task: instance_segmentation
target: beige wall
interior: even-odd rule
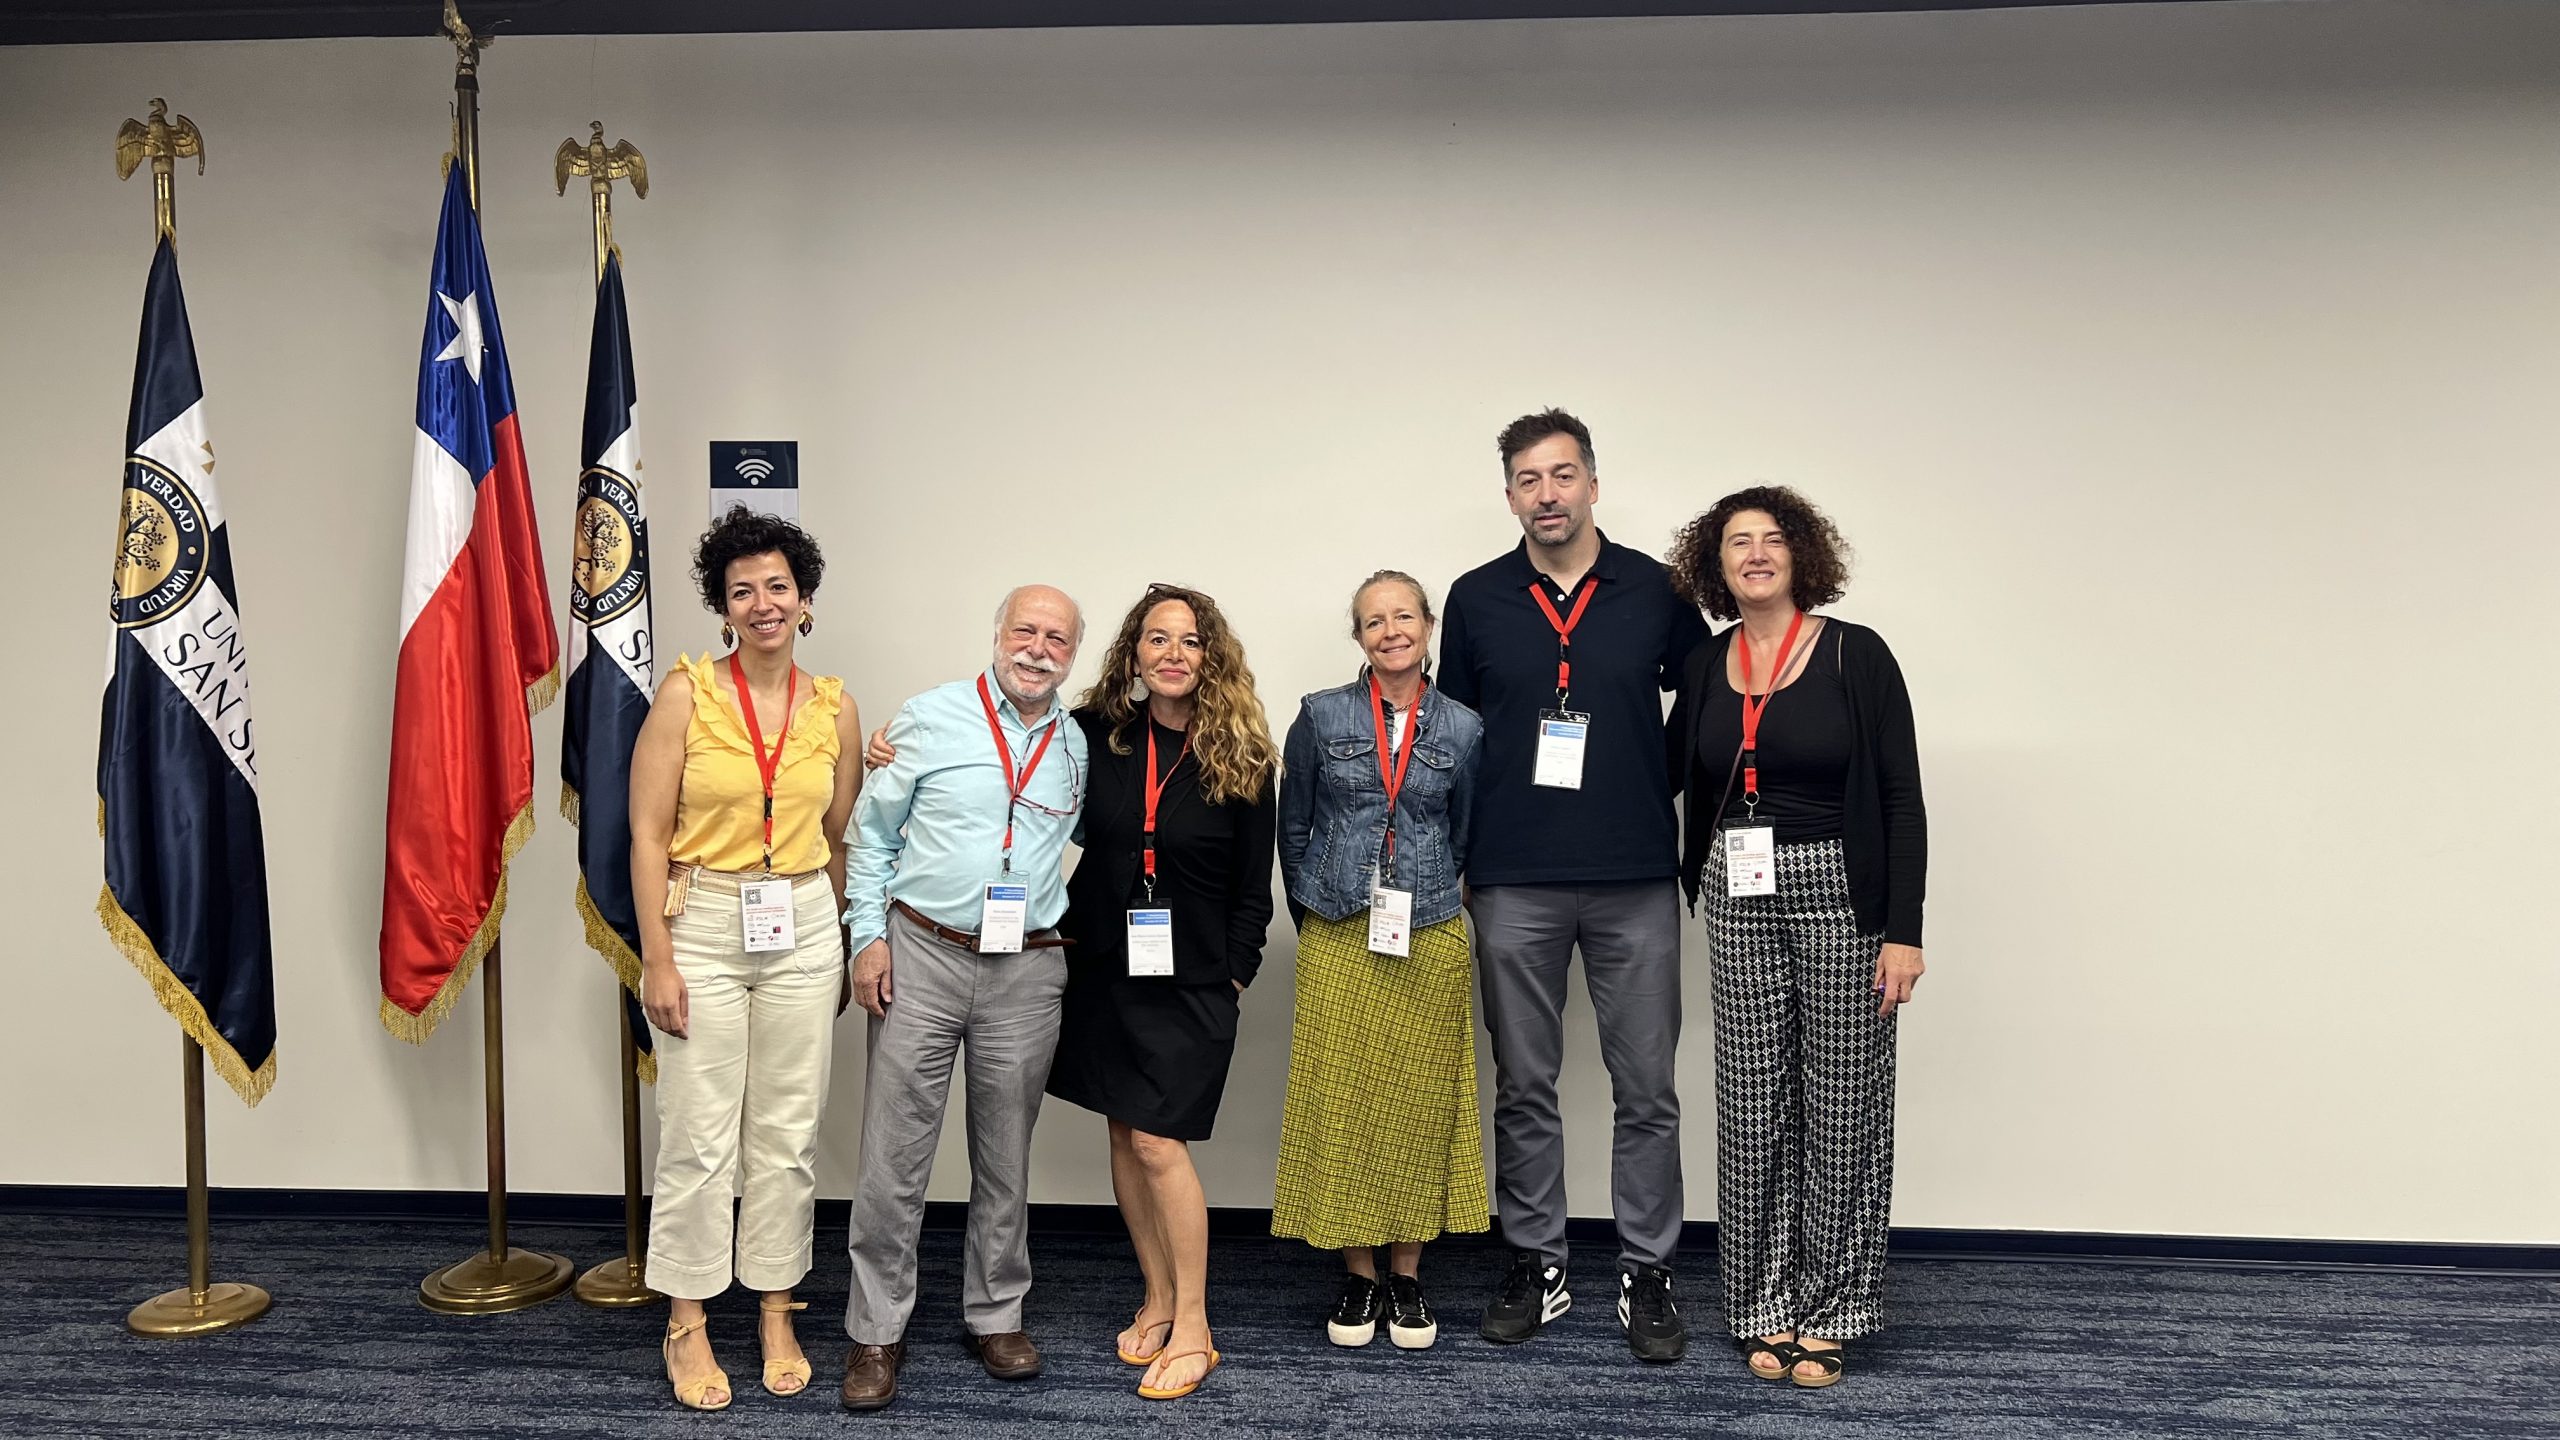
[[[1107,620],[1153,578],[1206,584],[1239,620],[1276,718],[1355,663],[1339,617],[1352,578],[1387,563],[1445,583],[1512,541],[1489,438],[1514,413],[1563,402],[1598,427],[1605,527],[1648,551],[1727,487],[1785,480],[1830,506],[1863,558],[1845,613],[1882,629],[1912,677],[1933,809],[1932,973],[1903,1031],[1899,1220],[1902,1224],[2533,1242],[2560,1240],[2552,940],[2554,395],[2560,395],[2560,14],[2534,4],[2353,2],[1755,20],[505,41],[486,62],[486,223],[556,575],[567,532],[590,301],[584,205],[548,193],[552,146],[596,117],[645,148],[658,189],[622,208],[657,526],[663,651],[700,650],[716,627],[683,593],[709,438],[799,438],[811,521],[835,560],[808,655],[847,676],[868,717],[978,662],[994,597],[1017,580],[1062,582]],[[0,50],[0,415],[22,616],[0,856],[25,902],[8,942],[0,1183],[167,1184],[178,1178],[174,1030],[97,930],[90,783],[105,544],[148,238],[148,192],[108,168],[114,126],[163,94],[210,135],[211,173],[182,180],[183,251],[255,664],[278,947],[283,1074],[263,1109],[213,1103],[214,1178],[224,1185],[471,1188],[481,1179],[476,1005],[419,1051],[373,1020],[386,732],[415,368],[450,66],[438,40]],[[526,1190],[611,1191],[618,1179],[608,973],[577,939],[568,830],[544,805],[507,926],[514,1182]],[[1203,1168],[1215,1203],[1267,1205],[1290,1001],[1284,923]],[[1577,991],[1566,1085],[1577,1213],[1606,1212],[1607,1085]],[[1712,1054],[1700,932],[1689,930],[1689,1213],[1713,1213]],[[1039,1199],[1106,1200],[1099,1121],[1061,1106],[1039,1138]],[[825,1136],[825,1189],[849,1188],[860,1067],[843,1064]],[[556,776],[557,715],[538,723],[543,797]],[[965,1193],[956,1141],[933,1193]]]

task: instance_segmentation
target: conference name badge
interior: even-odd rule
[[[1776,895],[1777,891],[1774,830],[1765,824],[1726,829],[1723,834],[1727,894],[1729,898]]]
[[[1581,789],[1590,718],[1586,713],[1561,710],[1547,710],[1541,712],[1533,772],[1533,785],[1540,787],[1576,790]]]
[[[1410,953],[1413,894],[1407,891],[1378,887],[1373,889],[1369,918],[1368,948],[1373,952],[1394,957],[1408,957]]]
[[[1171,977],[1175,972],[1170,910],[1166,908],[1133,908],[1127,912],[1126,940],[1127,972],[1131,977]]]
[[[1023,948],[1027,907],[1027,884],[989,881],[984,887],[978,934],[977,952],[987,954],[1018,954]]]
[[[792,882],[786,879],[740,883],[742,937],[745,950],[750,953],[788,952],[796,948],[796,922]]]

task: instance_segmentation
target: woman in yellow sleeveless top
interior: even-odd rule
[[[631,784],[633,893],[666,900],[640,906],[643,1008],[657,1032],[659,1144],[645,1280],[672,1300],[663,1358],[678,1402],[692,1409],[724,1409],[733,1395],[705,1334],[703,1304],[736,1281],[760,1292],[764,1388],[781,1396],[807,1388],[812,1369],[794,1334],[792,1291],[811,1266],[817,1129],[829,1073],[833,1019],[842,1010],[847,979],[839,913],[846,861],[842,838],[858,791],[860,765],[838,763],[859,722],[839,678],[809,675],[794,663],[794,635],[808,635],[823,562],[814,540],[790,522],[733,508],[698,543],[693,572],[733,651],[721,660],[682,658],[661,686],[635,746]],[[743,1197],[733,1226],[730,1200],[743,1168]]]

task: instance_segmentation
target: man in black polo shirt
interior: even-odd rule
[[[1568,413],[1552,409],[1516,420],[1499,436],[1508,502],[1526,537],[1520,547],[1464,575],[1450,588],[1442,640],[1443,692],[1480,712],[1485,725],[1466,872],[1484,1008],[1496,1063],[1496,1210],[1513,1263],[1485,1312],[1481,1334],[1498,1344],[1525,1341],[1567,1308],[1563,1136],[1557,1098],[1568,962],[1579,945],[1614,1097],[1613,1205],[1621,1246],[1618,1309],[1633,1353],[1649,1361],[1677,1361],[1687,1346],[1668,1271],[1684,1220],[1674,1067],[1681,994],[1676,822],[1662,736],[1662,694],[1675,688],[1686,656],[1707,634],[1700,612],[1675,595],[1663,564],[1606,538],[1590,519],[1599,490],[1588,428]]]

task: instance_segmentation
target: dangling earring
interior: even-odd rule
[[[805,610],[797,626],[798,633],[804,637],[811,635],[814,628],[814,620],[812,612]]]
[[[724,621],[721,633],[722,641],[725,647],[735,649],[737,645],[737,637],[732,626]]]
[[[1148,692],[1141,676],[1133,675],[1130,679],[1128,698],[1133,705],[1142,703],[1146,700]]]

